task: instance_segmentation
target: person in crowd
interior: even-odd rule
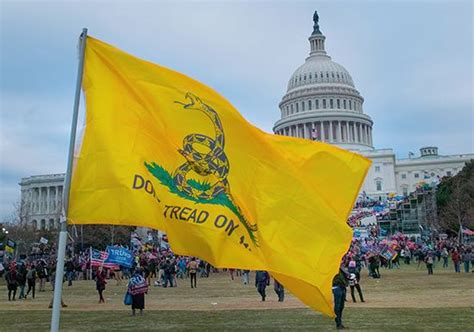
[[[349,261],[348,268],[348,272],[350,273],[349,284],[351,291],[351,296],[353,300],[353,302],[356,302],[354,292],[354,288],[357,289],[361,302],[364,302],[362,291],[360,285],[360,267],[357,267],[357,266],[356,262],[352,260],[353,261]],[[355,278],[351,278],[353,274]]]
[[[245,285],[249,284],[249,276],[250,270],[243,270],[242,275],[243,284]]]
[[[457,249],[454,249],[451,255],[451,258],[453,262],[455,271],[456,273],[460,273],[460,266],[461,258],[459,253]]]
[[[211,269],[211,264],[208,262],[207,261],[205,266],[206,272],[206,278],[209,278]]]
[[[284,289],[283,285],[276,280],[275,278],[274,281],[274,290],[278,297],[278,301],[281,302],[285,301],[284,300]]]
[[[12,263],[10,266],[9,270],[7,271],[5,275],[5,279],[7,284],[8,294],[8,301],[15,301],[16,299],[16,294],[18,285],[16,264]]]
[[[103,291],[105,290],[107,282],[106,279],[106,273],[101,266],[99,268],[96,274],[96,290],[98,291],[99,297],[99,304],[101,303],[105,303],[105,300],[103,296]]]
[[[464,271],[465,273],[469,273],[470,272],[470,268],[469,268],[471,260],[471,254],[472,256],[471,249],[469,248],[465,248],[463,252],[462,251],[461,259],[463,263],[464,267]]]
[[[136,316],[136,310],[139,310],[141,316],[143,315],[143,311],[145,308],[145,295],[148,291],[148,285],[146,279],[142,275],[142,269],[136,268],[133,275],[130,279],[128,285],[128,291],[132,297],[132,302],[131,306],[132,312],[132,316]]]
[[[27,276],[26,274],[28,287],[25,297],[25,300],[31,291],[33,300],[35,297],[35,292],[36,280],[37,274],[36,269],[34,265],[31,265],[27,272]]]
[[[114,278],[116,282],[117,287],[118,286],[122,285],[121,284],[122,275],[120,265],[118,265],[114,268],[113,272],[114,274]]]
[[[27,272],[25,264],[19,264],[17,272],[17,281],[19,289],[20,289],[18,299],[23,299],[26,297],[25,296],[26,276]]]
[[[171,262],[169,258],[167,258],[164,263],[163,266],[164,276],[164,280],[163,287],[167,288],[169,282],[171,288],[172,286],[173,288],[173,278],[174,266],[172,262]]]
[[[194,257],[193,257],[187,266],[189,273],[191,285],[191,288],[196,288],[196,277],[199,266]]]
[[[266,288],[270,283],[270,277],[267,271],[260,271],[256,271],[255,286],[256,287],[258,292],[261,296],[262,301],[266,301]]]
[[[334,299],[334,311],[336,315],[335,321],[337,329],[347,329],[342,323],[342,316],[346,295],[346,288],[348,284],[344,271],[341,269],[334,277],[332,283],[332,288]]]
[[[177,278],[184,279],[184,278],[186,274],[186,261],[184,257],[180,257],[178,260],[177,265]]]
[[[432,275],[433,273],[434,255],[432,251],[431,251],[426,255],[425,260],[425,261],[427,269],[429,275]]]
[[[229,273],[232,281],[233,279],[234,281],[234,275],[235,269],[233,268],[229,268]]]
[[[37,274],[39,281],[39,292],[45,292],[45,286],[48,275],[47,266],[46,268],[46,263],[44,260],[40,260],[37,266]]]
[[[441,252],[441,257],[443,260],[443,268],[448,268],[448,263],[449,253],[446,247],[444,247]]]
[[[72,286],[72,282],[74,278],[75,273],[75,269],[73,259],[71,258],[67,260],[65,266],[66,273],[66,277],[68,282],[68,286]]]
[[[51,268],[50,275],[50,282],[54,291],[56,279],[56,266],[52,264],[51,263],[50,270]],[[48,307],[49,308],[51,309],[53,306],[54,297],[52,297],[50,303]],[[64,302],[62,296],[61,299],[61,306],[64,308],[68,307],[67,306]],[[63,274],[61,281],[63,284],[65,280],[64,275]]]
[[[355,274],[351,272],[348,283],[350,287],[351,292],[351,296],[354,303],[356,303],[357,302],[355,298],[354,289],[357,289],[360,299],[361,302],[365,302],[363,296],[361,288],[358,280]]]
[[[207,277],[206,274],[206,262],[204,260],[200,260],[198,265],[199,267],[200,274],[200,278]]]

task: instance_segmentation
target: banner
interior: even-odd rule
[[[101,267],[115,270],[119,269],[119,265],[112,263],[104,262],[106,261],[108,257],[108,253],[105,251],[100,251],[96,249],[92,249],[90,260],[90,263],[91,267]]]
[[[131,268],[133,264],[133,254],[127,249],[122,247],[108,246],[106,250],[108,255],[107,259],[106,257],[105,263],[111,263],[126,267],[127,268]]]
[[[268,271],[291,292],[313,308],[333,317],[332,279],[339,270],[340,260],[349,247],[353,232],[346,222],[371,162],[361,155],[331,145],[304,139],[268,134],[247,122],[231,104],[217,92],[195,80],[175,71],[141,60],[99,40],[87,37],[83,86],[86,103],[85,125],[80,148],[76,154],[71,184],[68,218],[72,224],[110,224],[139,226],[163,230],[167,234],[171,248],[178,255],[198,256],[215,266]]]

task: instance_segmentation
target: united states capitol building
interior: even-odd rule
[[[318,22],[319,18],[315,11],[313,32],[309,38],[310,52],[304,63],[291,75],[286,93],[279,104],[281,117],[275,124],[273,129],[275,134],[321,141],[362,154],[373,162],[360,192],[372,198],[382,199],[391,193],[406,195],[414,190],[422,181],[429,184],[438,182],[441,177],[454,175],[462,169],[467,161],[474,159],[474,153],[458,155],[440,155],[436,146],[421,147],[419,156],[411,155],[406,159],[397,159],[392,149],[375,149],[372,137],[373,121],[363,110],[364,99],[357,89],[349,72],[341,65],[333,61],[326,51],[325,46],[326,39],[320,30]]]
[[[432,183],[444,176],[452,176],[461,170],[467,161],[474,159],[474,154],[452,155],[440,155],[436,146],[421,147],[419,156],[411,156],[407,159],[397,159],[392,149],[375,149],[372,137],[373,121],[363,110],[364,99],[357,89],[349,72],[341,65],[333,61],[325,49],[325,37],[320,30],[318,23],[319,18],[315,12],[314,19],[314,30],[309,38],[310,52],[304,63],[290,77],[287,91],[279,105],[282,118],[275,123],[273,130],[275,134],[321,141],[360,153],[373,161],[361,192],[372,198],[381,199],[392,193],[406,195],[414,190],[420,182]],[[37,175],[23,178],[20,183],[21,190],[22,216],[34,227],[40,229],[57,228],[60,216],[64,174],[51,174],[49,175]]]

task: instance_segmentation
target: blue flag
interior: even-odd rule
[[[106,258],[105,263],[112,263],[123,266],[127,268],[131,268],[133,263],[133,256],[132,252],[125,248],[121,247],[108,246],[106,250],[108,255],[107,260]]]

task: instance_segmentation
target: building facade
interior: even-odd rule
[[[373,161],[361,191],[371,198],[383,198],[390,194],[405,195],[415,190],[421,182],[429,183],[438,182],[440,177],[455,175],[470,160],[474,159],[474,154],[470,154],[443,156],[438,154],[437,147],[421,147],[419,156],[410,155],[408,159],[397,159],[393,149],[375,149],[372,138],[372,128],[374,124],[369,115],[365,114],[363,110],[364,99],[356,88],[352,77],[343,66],[333,61],[325,49],[325,37],[319,29],[319,16],[315,12],[313,31],[309,38],[310,52],[304,63],[291,75],[286,92],[279,105],[281,118],[276,122],[273,129],[275,134],[321,141],[362,154]]]
[[[443,156],[439,155],[437,147],[425,147],[420,149],[420,154],[417,158],[414,155],[407,159],[396,159],[393,149],[375,149],[372,137],[373,120],[363,110],[364,99],[357,89],[349,72],[341,65],[333,61],[325,49],[326,38],[319,29],[319,18],[315,12],[313,31],[309,38],[310,52],[304,63],[291,75],[286,92],[279,105],[281,118],[276,122],[273,129],[275,134],[321,141],[362,154],[373,161],[361,191],[371,198],[383,198],[390,194],[405,195],[415,190],[420,182],[430,183],[437,182],[441,177],[454,175],[461,170],[468,161],[474,159],[474,154],[470,154]],[[21,180],[22,217],[38,229],[50,229],[58,226],[61,208],[64,174],[54,174],[27,177]]]
[[[48,229],[57,229],[59,225],[62,209],[63,187],[65,174],[52,174],[48,175],[38,175],[22,178],[19,184],[21,189],[21,201],[20,210],[21,218],[34,228],[42,230]]]

